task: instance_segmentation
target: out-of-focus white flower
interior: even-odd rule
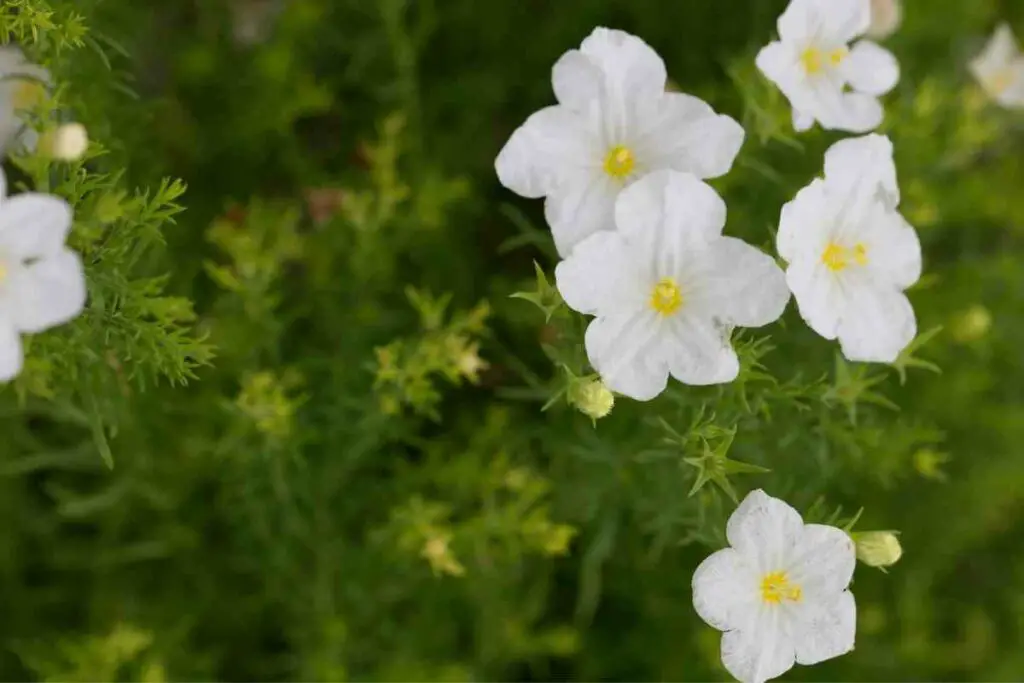
[[[805,131],[817,122],[824,128],[864,133],[875,128],[882,122],[884,112],[878,98],[895,87],[899,78],[899,66],[893,54],[871,41],[861,40],[851,47],[850,43],[866,33],[871,21],[870,0],[792,0],[778,21],[779,41],[773,42],[761,50],[756,59],[757,67],[778,86],[793,107],[793,122],[796,130]]]
[[[875,39],[882,40],[892,35],[901,26],[903,15],[903,0],[871,0],[871,20],[867,36]]]
[[[89,141],[87,129],[81,123],[70,123],[61,125],[45,134],[40,143],[40,148],[42,152],[54,158],[65,161],[74,161],[82,157],[88,149]]]
[[[969,64],[970,70],[987,94],[1001,106],[1009,108],[1024,108],[1024,59],[1010,26],[1004,22],[997,29],[982,52]]]
[[[72,223],[72,210],[64,200],[54,196],[34,193],[26,193],[6,198],[6,182],[0,170],[0,381],[9,381],[20,372],[23,360],[20,334],[37,333],[73,319],[83,308],[86,297],[86,285],[82,265],[78,255],[64,245]]]
[[[787,262],[786,280],[796,299],[802,318],[819,334],[828,339],[838,339],[845,357],[854,361],[893,362],[916,334],[916,322],[912,306],[903,292],[921,277],[921,248],[915,231],[898,212],[899,195],[891,141],[882,135],[871,135],[838,142],[826,152],[824,180],[816,179],[783,208],[777,239],[778,254]]]
[[[739,372],[739,362],[729,340],[733,326],[760,327],[779,318],[789,298],[782,272],[771,257],[738,239],[722,236],[727,207],[715,191],[692,175],[675,171],[656,171],[639,180],[621,193],[615,206],[616,231],[595,233],[578,245],[571,255],[556,267],[556,286],[569,307],[595,317],[585,333],[585,345],[591,363],[609,389],[638,400],[651,400],[665,389],[669,375],[689,385],[705,385],[733,381]]]
[[[713,178],[728,172],[745,136],[743,130],[732,118],[716,114],[706,103],[690,95],[666,92],[666,67],[656,52],[642,40],[623,31],[596,28],[577,50],[570,50],[553,66],[553,88],[559,104],[537,111],[513,134],[496,159],[496,172],[503,185],[526,198],[546,197],[545,214],[560,255],[567,256],[573,247],[595,232],[614,229],[613,208],[617,195],[637,179],[662,168],[688,172],[700,178]]]
[[[234,39],[239,45],[250,46],[256,45],[266,42],[269,37],[278,16],[284,8],[284,2],[280,0],[233,0],[229,6],[232,16],[232,32]]]
[[[0,149],[5,149],[13,143],[19,144],[28,151],[34,151],[39,138],[34,130],[27,125],[23,116],[25,111],[35,107],[46,95],[46,89],[50,81],[50,73],[45,69],[27,62],[23,54],[18,48],[11,46],[0,47]]]
[[[714,553],[698,566],[692,581],[694,608],[705,622],[724,633],[721,645],[722,661],[727,670],[742,683],[761,683],[786,673],[795,663],[810,665],[842,655],[855,647],[856,609],[854,597],[847,589],[856,565],[855,545],[847,533],[830,525],[804,524],[800,514],[786,503],[757,490],[750,493],[729,518],[726,531],[730,547]]]

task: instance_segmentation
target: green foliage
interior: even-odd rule
[[[779,324],[734,336],[742,367],[737,382],[715,387],[671,386],[654,401],[608,400],[582,348],[586,319],[566,308],[553,284],[554,253],[540,202],[521,200],[498,186],[492,166],[500,146],[528,114],[551,103],[550,65],[599,23],[635,31],[663,54],[675,84],[742,122],[749,135],[732,172],[713,183],[730,207],[726,231],[772,252],[780,206],[821,171],[823,152],[838,136],[818,130],[794,135],[786,101],[753,67],[753,55],[773,34],[784,0],[671,3],[617,0],[544,5],[516,2],[365,0],[172,0],[9,0],[0,9],[0,35],[51,71],[54,85],[27,114],[40,134],[69,119],[85,123],[93,140],[86,158],[68,164],[37,153],[8,156],[5,164],[11,192],[33,189],[66,197],[76,210],[70,244],[85,260],[90,302],[74,322],[25,339],[26,369],[0,392],[0,495],[7,522],[0,537],[4,624],[0,629],[0,670],[7,679],[74,680],[698,680],[723,679],[716,634],[693,614],[689,585],[696,563],[725,543],[725,523],[737,500],[754,487],[788,500],[811,521],[839,525],[862,539],[897,528],[903,557],[884,574],[862,564],[856,576],[858,649],[841,659],[788,675],[809,680],[1010,680],[1020,676],[1024,559],[1018,543],[1024,484],[1020,292],[1024,246],[1024,126],[1019,114],[997,110],[970,81],[963,64],[1001,18],[1024,32],[1024,11],[993,0],[908,1],[905,25],[889,44],[903,66],[901,86],[886,99],[886,132],[895,142],[904,216],[917,228],[925,251],[925,278],[910,292],[922,333],[891,367],[850,363],[804,325],[792,303]],[[893,556],[889,538],[869,555],[876,565]]]

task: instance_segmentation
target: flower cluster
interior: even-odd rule
[[[72,209],[66,201],[56,196],[31,192],[8,197],[6,177],[0,170],[0,382],[8,381],[19,375],[23,362],[21,335],[37,333],[69,321],[82,311],[86,298],[86,283],[81,258],[64,245],[72,225]],[[39,151],[53,158],[72,160],[84,154],[88,142],[84,127],[79,124],[59,125],[40,139],[28,116],[45,100],[51,79],[47,69],[28,63],[17,47],[0,47],[0,149],[22,152]]]
[[[895,56],[868,38],[886,38],[902,23],[900,0],[792,0],[778,21],[779,38],[758,52],[756,66],[788,98],[797,132],[814,126],[861,134],[835,143],[824,153],[824,172],[782,207],[775,244],[784,271],[770,255],[724,233],[727,204],[704,180],[726,174],[740,150],[745,132],[735,121],[690,95],[666,91],[666,65],[647,43],[625,32],[600,28],[555,63],[552,79],[557,104],[533,114],[511,137],[495,161],[499,180],[524,198],[545,198],[545,214],[561,261],[555,268],[557,290],[568,307],[592,318],[583,337],[586,354],[599,379],[593,385],[644,402],[666,389],[670,376],[687,385],[721,384],[737,379],[741,366],[729,339],[734,328],[766,326],[781,317],[792,293],[803,321],[824,339],[837,340],[842,354],[851,361],[895,363],[917,336],[916,315],[905,293],[922,275],[922,249],[915,230],[899,212],[900,195],[892,141],[872,132],[885,118],[880,98],[895,87],[901,74]],[[856,559],[881,568],[898,560],[902,550],[892,532],[861,534],[856,544],[846,530],[804,523],[797,511],[757,490],[736,509],[728,524],[729,548],[715,553],[698,568],[693,580],[695,610],[705,621],[723,631],[722,662],[742,682],[760,682],[782,674],[796,663],[813,664],[853,649],[856,609],[848,587]],[[1024,59],[1005,25],[970,68],[994,100],[1007,107],[1024,106]],[[604,416],[614,403],[609,393],[599,409],[585,413]]]

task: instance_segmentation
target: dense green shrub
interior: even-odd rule
[[[1024,556],[1019,543],[1024,505],[1023,396],[1024,115],[994,108],[971,81],[964,65],[1000,19],[1024,29],[1024,6],[1008,0],[908,0],[904,26],[889,43],[904,71],[882,129],[894,140],[905,214],[922,237],[926,277],[910,292],[922,335],[894,366],[849,364],[802,323],[792,303],[780,323],[738,336],[742,375],[734,384],[698,389],[676,384],[649,405],[623,398],[598,422],[578,411],[590,370],[579,344],[584,319],[563,307],[550,285],[555,256],[539,204],[512,196],[494,179],[493,158],[516,125],[551,99],[550,64],[598,25],[621,27],[643,37],[663,55],[675,84],[742,122],[748,137],[731,173],[712,183],[729,204],[728,232],[772,252],[780,206],[817,174],[833,133],[792,134],[787,103],[753,68],[753,55],[772,36],[782,0],[595,0],[579,2],[444,0],[172,0],[6,0],[0,9],[0,34],[53,73],[53,96],[33,110],[35,126],[47,130],[56,111],[87,126],[94,144],[79,162],[12,152],[5,164],[11,189],[38,188],[67,198],[76,209],[71,245],[83,255],[91,299],[79,319],[27,340],[25,371],[0,391],[0,500],[6,521],[0,534],[0,671],[7,680],[236,680],[723,679],[716,634],[692,612],[689,578],[701,559],[724,543],[723,527],[738,495],[762,487],[816,520],[847,521],[862,509],[855,530],[899,529],[905,556],[887,574],[860,565],[853,588],[859,604],[858,649],[842,658],[788,675],[808,680],[1015,680],[1024,672]]]

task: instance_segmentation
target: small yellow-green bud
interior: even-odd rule
[[[611,391],[598,379],[582,380],[570,389],[570,402],[578,408],[582,413],[595,420],[605,417],[610,413],[614,405],[614,397]]]
[[[883,568],[893,565],[899,560],[902,554],[902,548],[895,531],[871,531],[851,534],[856,546],[856,558],[868,566]]]
[[[987,334],[992,324],[992,317],[990,313],[984,306],[974,305],[957,316],[953,329],[953,334],[956,340],[962,343],[967,343],[981,339]]]

